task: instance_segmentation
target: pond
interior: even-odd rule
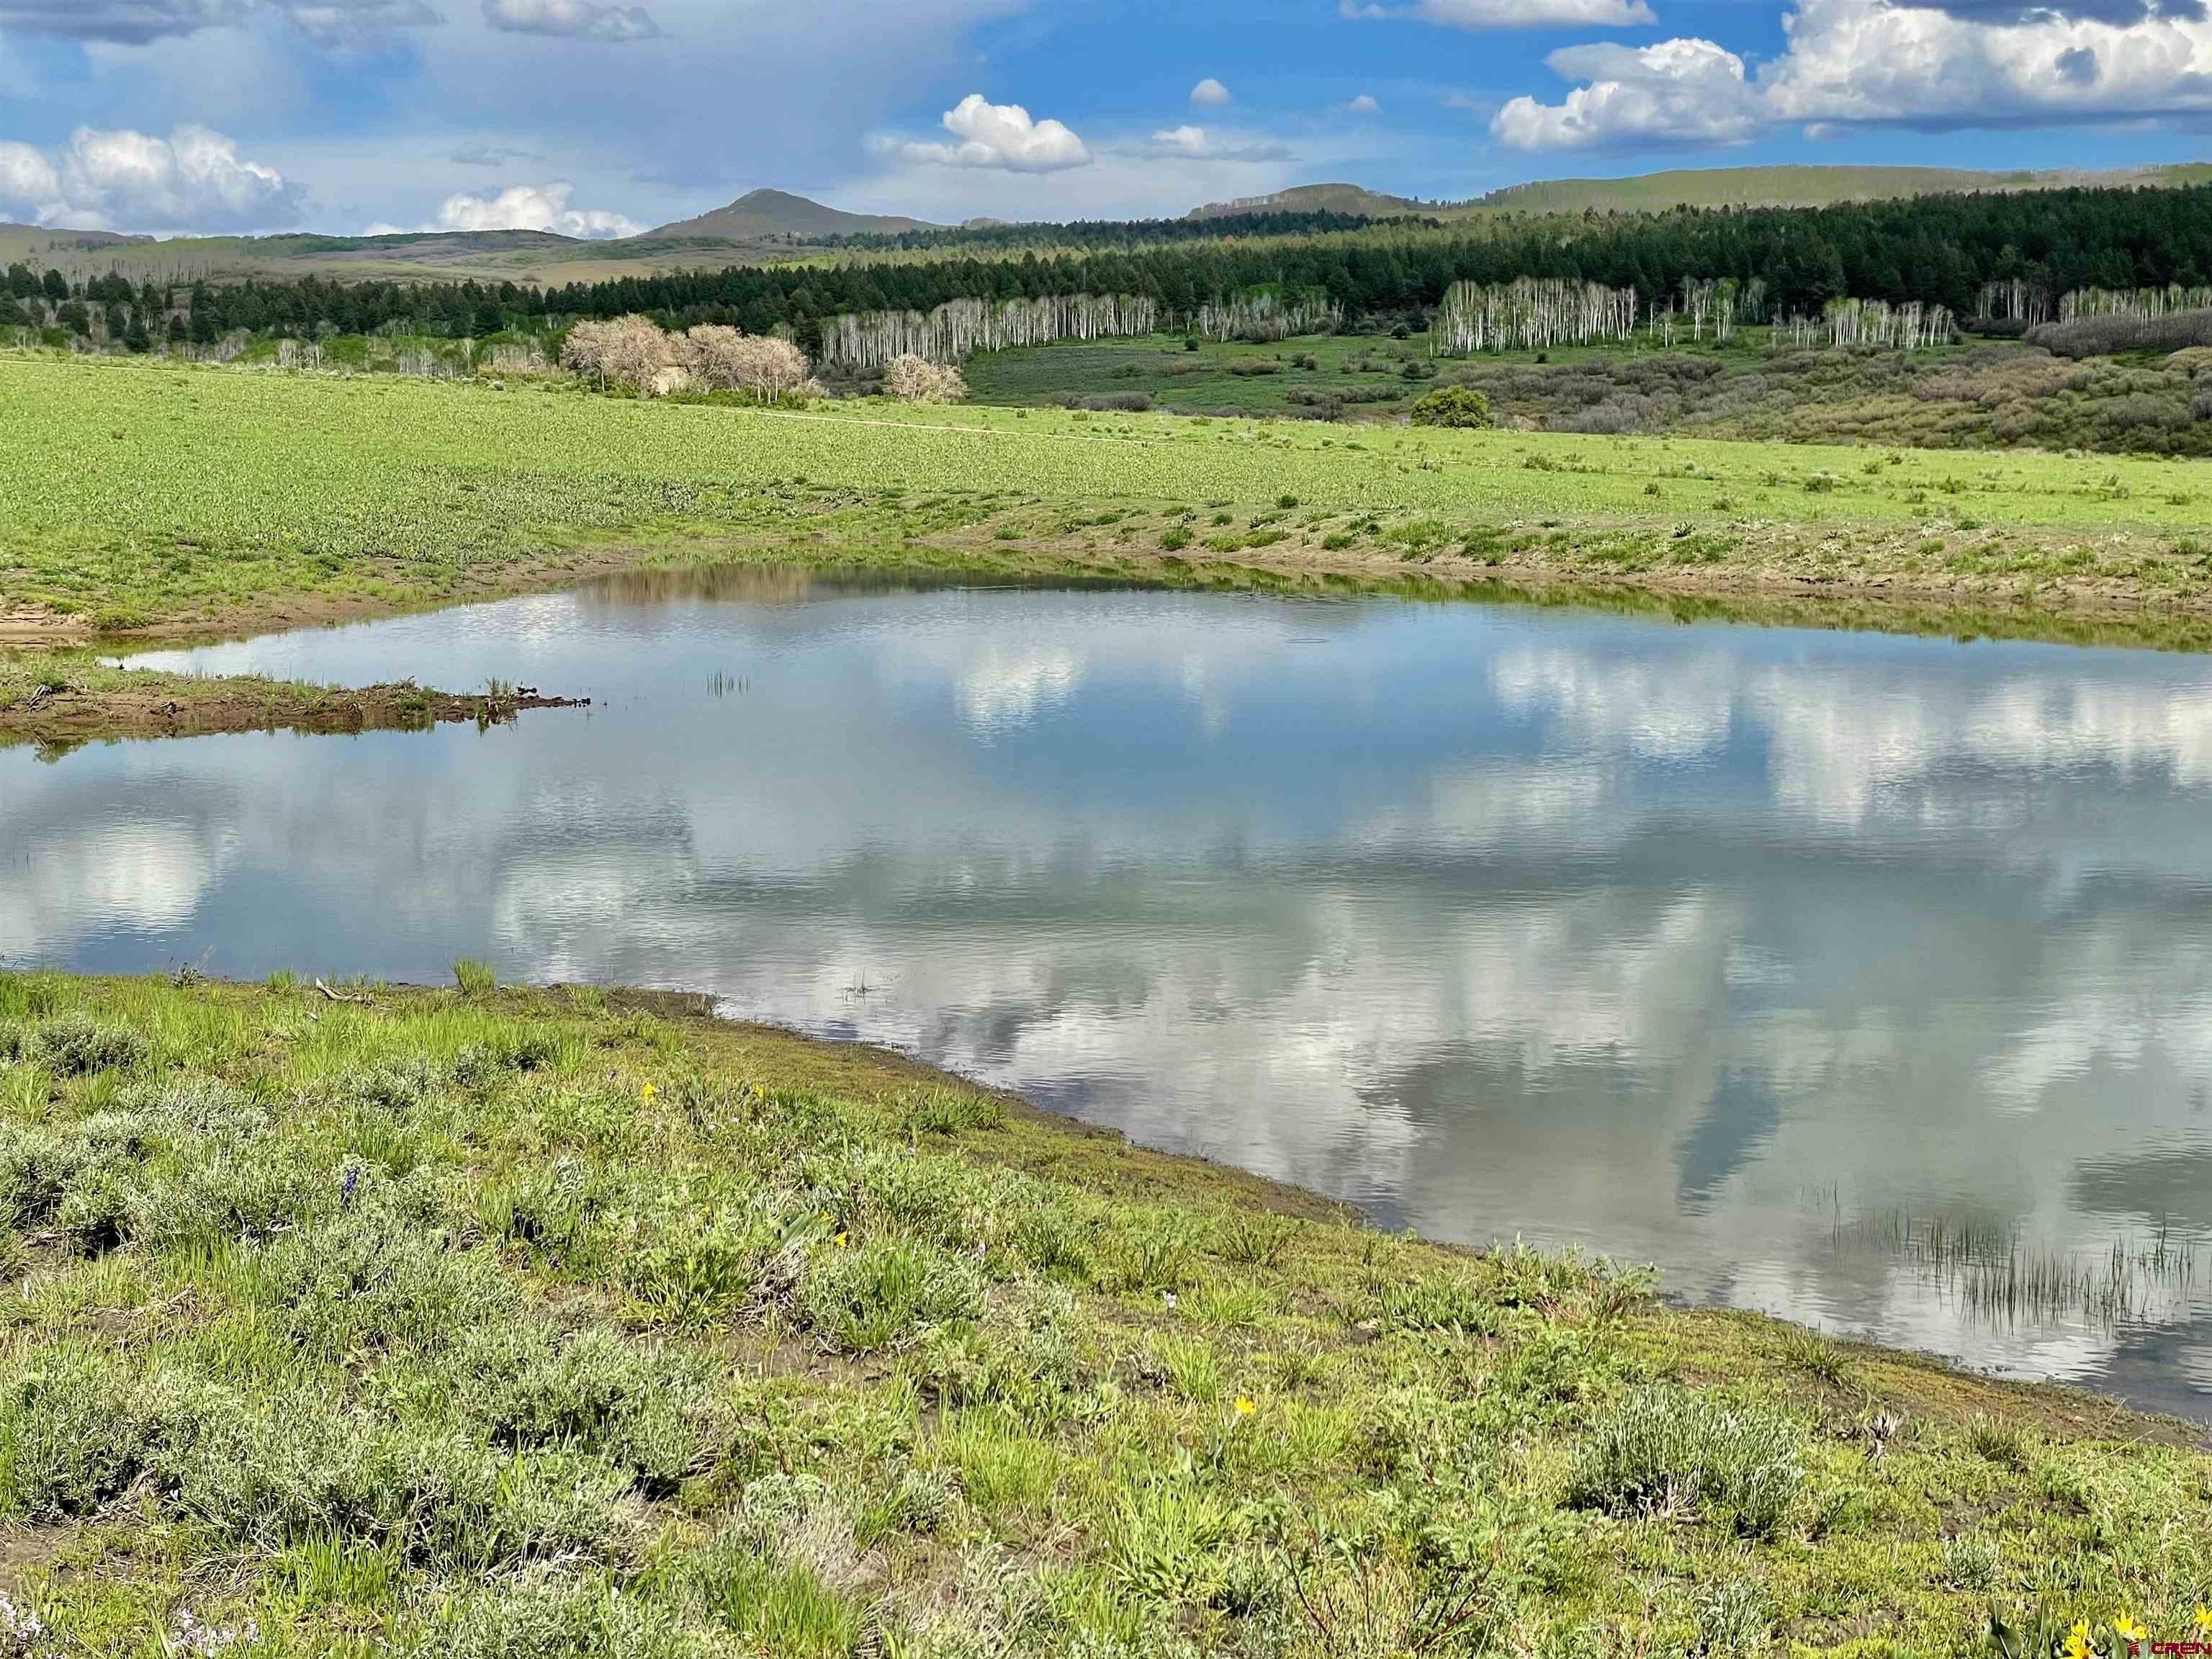
[[[12,965],[440,980],[470,957],[519,981],[588,981],[712,991],[730,1013],[896,1046],[1071,1114],[1348,1199],[1385,1224],[1474,1242],[1516,1237],[1657,1264],[1667,1289],[2212,1417],[2212,661],[2186,656],[1709,624],[1529,606],[821,579],[788,571],[724,571],[622,578],[581,591],[145,659],[359,684],[404,676],[460,690],[496,678],[595,700],[512,726],[325,738],[263,734],[0,755],[0,951]]]

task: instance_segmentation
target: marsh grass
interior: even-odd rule
[[[2163,1223],[2146,1239],[2114,1239],[2100,1250],[2083,1251],[2049,1247],[2023,1238],[2014,1230],[1965,1217],[1888,1210],[1832,1224],[1832,1247],[1839,1254],[1864,1253],[1893,1259],[1975,1319],[2003,1327],[2081,1322],[2106,1328],[2157,1319],[2173,1309],[2188,1305],[2212,1263]]]
[[[1955,1653],[2045,1614],[2183,1622],[2212,1569],[2211,1465],[2166,1426],[1950,1373],[1741,1318],[1664,1309],[1635,1274],[1521,1248],[1464,1252],[1379,1233],[1316,1201],[1228,1171],[1137,1152],[891,1060],[697,1018],[684,1003],[619,994],[378,990],[374,1005],[331,1003],[301,988],[0,974],[0,1193],[16,1288],[0,1312],[0,1515],[13,1524],[9,1604],[70,1656],[226,1652],[565,1659],[885,1655],[1285,1656],[1755,1650],[1871,1629],[1899,1652]]]

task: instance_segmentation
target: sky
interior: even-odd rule
[[[758,186],[791,190],[847,209],[939,220],[1166,216],[1301,183],[1341,179],[1423,199],[1460,199],[1526,179],[1784,162],[2101,167],[2212,158],[2212,0],[0,0],[0,220],[163,234],[519,228],[616,237],[710,210]]]

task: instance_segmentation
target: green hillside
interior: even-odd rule
[[[1539,180],[1505,187],[1469,202],[1432,203],[1374,191],[1353,184],[1333,183],[1293,187],[1267,197],[1206,204],[1188,216],[1200,221],[1256,212],[1327,211],[1375,217],[1419,215],[1450,219],[1499,212],[1555,213],[1662,211],[1675,207],[1792,207],[1899,198],[1940,193],[2028,191],[2081,186],[2122,187],[2191,185],[2212,179],[2212,163],[2191,163],[2113,170],[1986,171],[1937,167],[1797,165],[1671,170],[1629,177]]]

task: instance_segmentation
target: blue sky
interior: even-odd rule
[[[768,184],[854,208],[937,218],[1160,216],[1298,183],[1344,178],[1401,194],[1458,198],[1528,179],[1777,161],[2100,167],[2212,156],[2212,16],[2204,0],[1798,0],[1778,6],[1718,0],[0,0],[0,217],[160,232],[520,225],[602,236],[690,215]]]

